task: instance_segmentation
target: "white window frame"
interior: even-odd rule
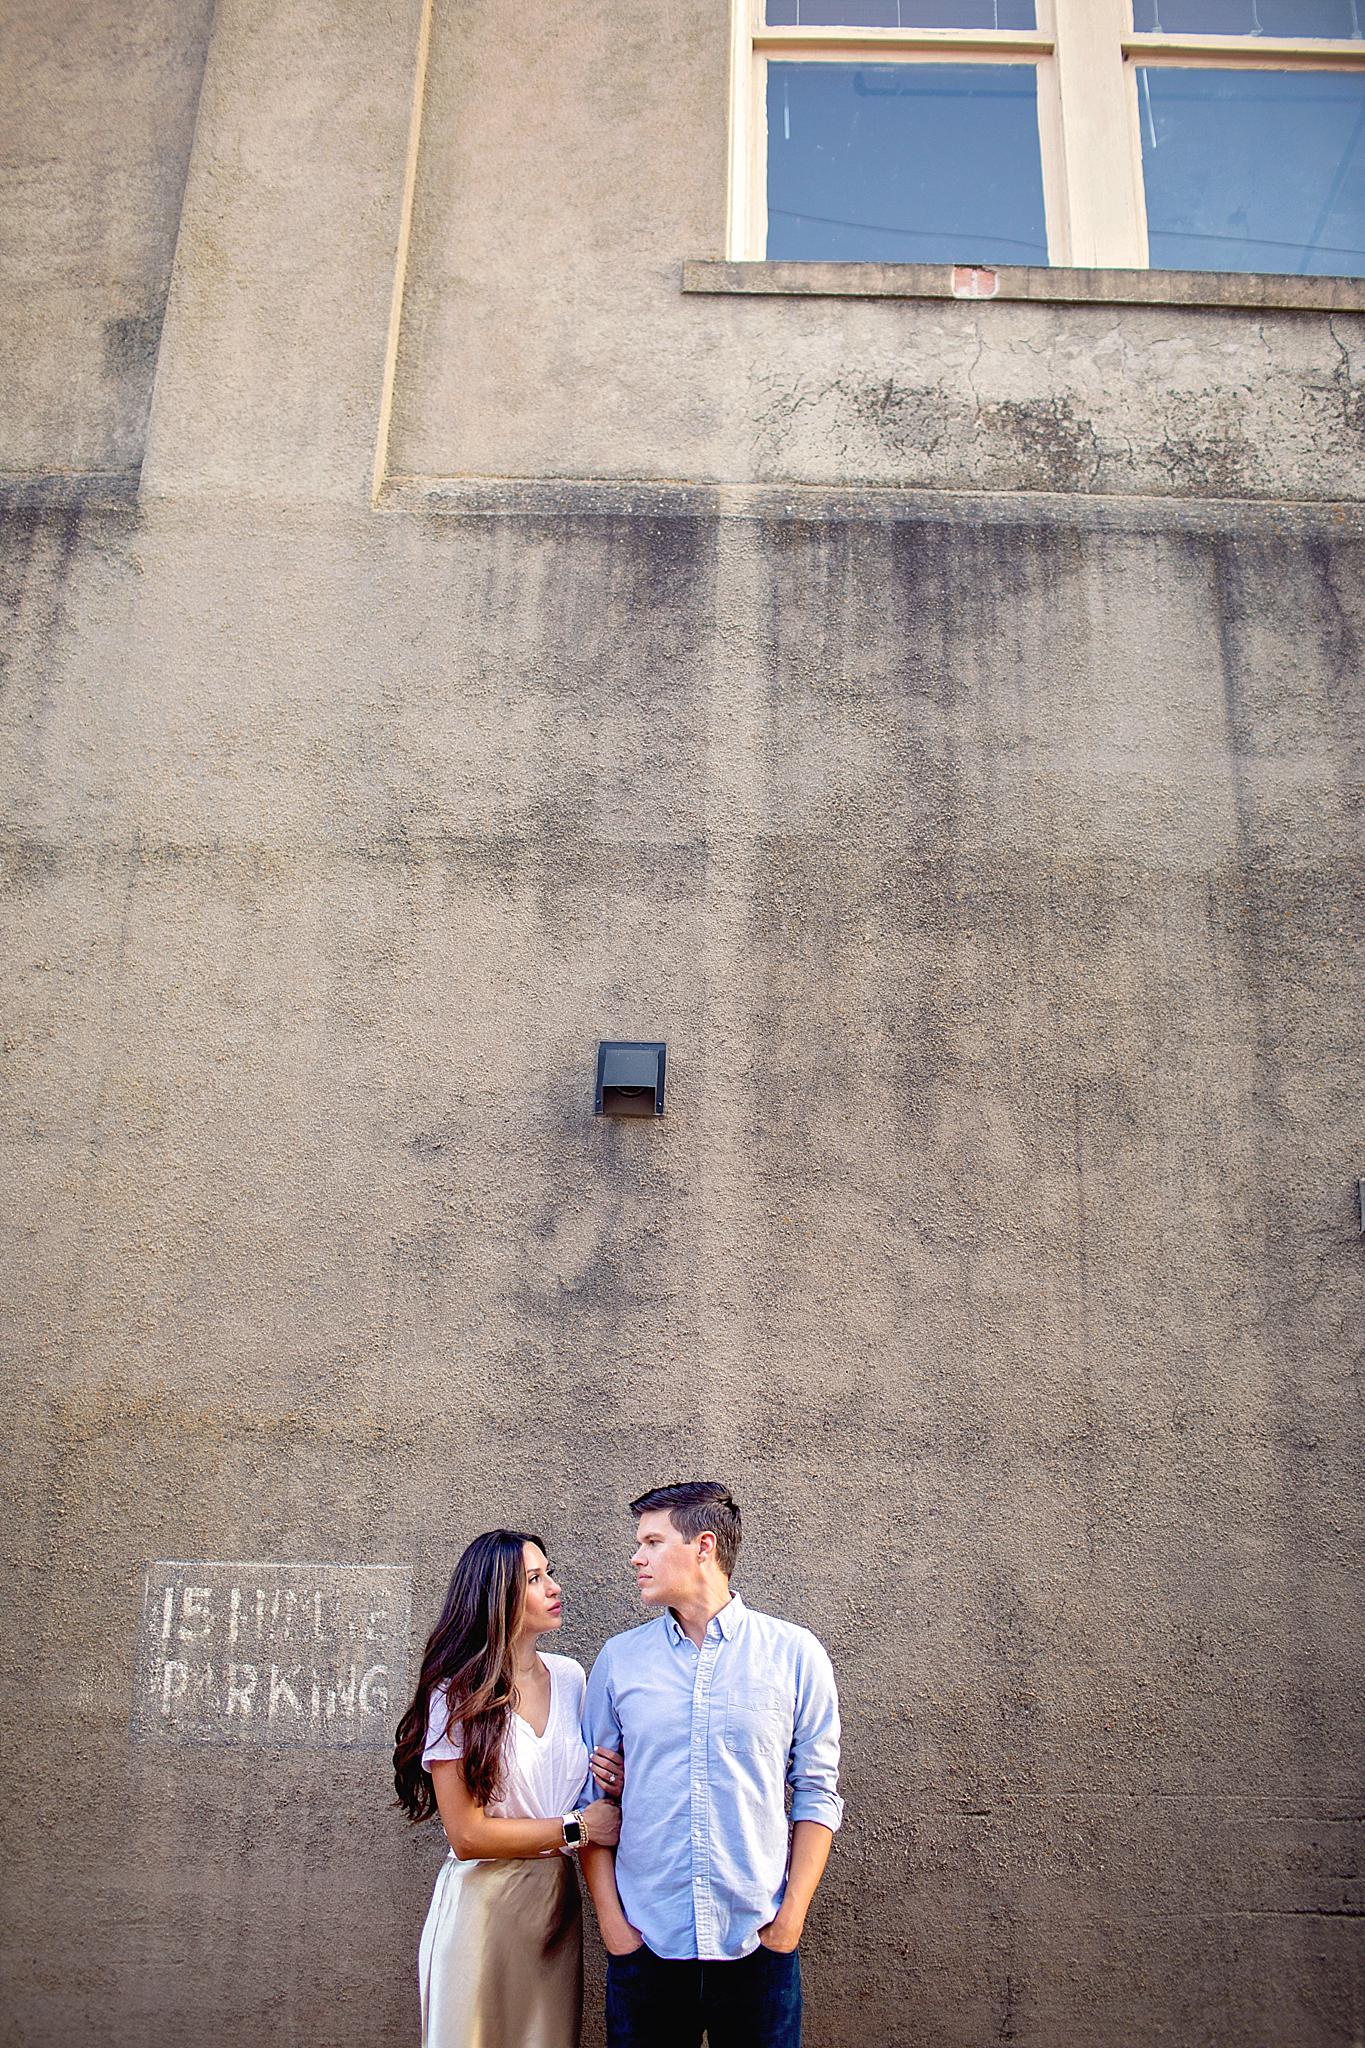
[[[1139,65],[1352,71],[1365,67],[1365,41],[1135,33],[1131,0],[1037,0],[1038,29],[1030,31],[765,26],[763,0],[732,0],[731,91],[726,253],[729,261],[764,260],[767,240],[766,74],[768,61],[1027,63],[1035,69],[1049,266],[1146,269],[1149,263],[1137,81]]]

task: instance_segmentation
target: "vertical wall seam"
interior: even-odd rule
[[[387,472],[390,428],[415,193],[429,53],[433,0],[421,0],[413,89],[388,328],[382,377],[371,492],[371,505],[378,503]]]
[[[203,61],[180,195],[179,211],[165,293],[163,297],[151,386],[148,394],[141,449],[136,469],[137,493],[141,493],[142,477],[156,417],[156,407],[168,318],[175,295],[187,202],[197,162],[205,95],[218,29],[221,0],[213,0],[208,22]]]

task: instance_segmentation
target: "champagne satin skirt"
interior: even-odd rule
[[[578,2048],[582,2007],[581,1905],[577,1875],[569,1856],[463,1862],[451,1854],[441,1868],[418,1950],[423,2048]]]

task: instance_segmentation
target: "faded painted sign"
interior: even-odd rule
[[[159,1561],[147,1566],[137,1663],[134,1732],[144,1737],[196,1744],[299,1744],[325,1747],[389,1745],[406,1699],[411,1575],[408,1568],[364,1565]]]

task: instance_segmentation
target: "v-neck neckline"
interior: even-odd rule
[[[532,1740],[537,1743],[543,1743],[548,1735],[554,1716],[555,1694],[555,1676],[554,1669],[542,1655],[536,1654],[545,1669],[549,1680],[550,1694],[546,1720],[544,1728],[538,1735],[533,1725],[527,1718],[513,1709],[514,1716],[527,1730]]]

